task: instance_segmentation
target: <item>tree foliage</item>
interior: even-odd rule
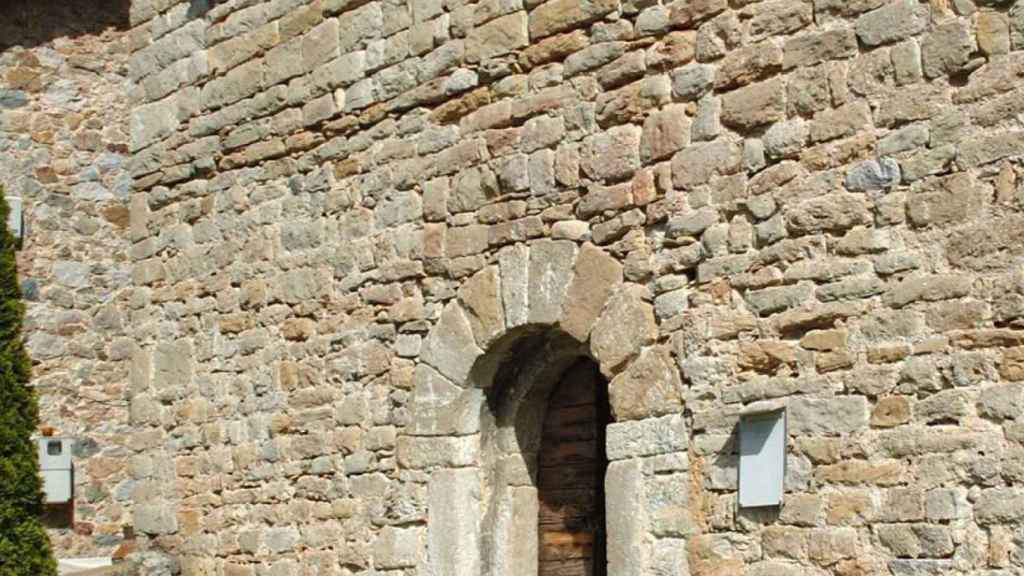
[[[38,405],[34,390],[30,386],[31,365],[21,334],[24,310],[17,274],[15,253],[16,241],[7,226],[9,208],[0,186],[0,576],[52,576],[56,574],[56,566],[48,537],[41,523],[43,497],[37,450],[32,434],[38,427]]]

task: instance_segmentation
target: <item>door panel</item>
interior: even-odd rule
[[[588,360],[581,360],[566,372],[551,396],[545,418],[542,446],[538,456],[539,536],[539,576],[606,576],[604,493],[604,478],[607,467],[605,448],[605,428],[609,420],[607,386],[595,364]]]

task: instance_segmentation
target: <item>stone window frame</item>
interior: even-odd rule
[[[626,370],[645,348],[657,344],[657,326],[646,288],[623,280],[621,263],[598,247],[564,241],[540,240],[508,247],[498,253],[497,263],[479,271],[463,284],[456,299],[448,303],[426,338],[415,371],[409,426],[399,446],[399,462],[412,462],[427,473],[427,529],[418,562],[419,573],[441,576],[536,576],[538,565],[536,462],[549,393],[572,363],[584,357],[596,362],[607,383]],[[627,576],[645,574],[654,554],[653,524],[644,492],[645,472],[660,466],[685,471],[688,460],[688,435],[681,413],[661,417],[611,423],[607,430],[608,467],[605,478],[608,573]],[[609,393],[612,411],[616,413],[616,399]]]

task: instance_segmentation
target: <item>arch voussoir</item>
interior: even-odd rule
[[[559,327],[571,336],[582,342],[587,342],[593,327],[613,290],[623,283],[623,266],[612,256],[590,243],[582,245],[575,261],[572,278],[567,288],[558,320]]]
[[[528,323],[535,325],[553,325],[557,323],[572,275],[578,246],[570,241],[540,240],[532,244],[530,250],[529,277],[529,289],[527,295],[527,303],[529,310],[527,316]]]
[[[614,290],[594,326],[590,341],[591,354],[599,362],[602,371],[607,377],[611,378],[625,367],[626,362],[637,355],[644,346],[654,343],[658,336],[658,330],[647,287],[631,283],[624,283]]]
[[[475,362],[484,352],[477,344],[468,314],[458,301],[452,301],[445,306],[438,321],[425,339],[420,356],[421,361],[430,365],[453,382],[464,387],[469,380],[469,375]]]
[[[491,265],[473,275],[460,289],[458,294],[460,302],[464,305],[469,323],[477,345],[481,350],[486,350],[505,332],[506,326],[504,305],[502,301],[500,273],[498,265]]]

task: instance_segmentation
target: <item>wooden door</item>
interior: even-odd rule
[[[605,428],[609,420],[607,387],[596,365],[588,360],[581,360],[565,373],[550,398],[544,425],[542,446],[539,457],[538,492],[540,502],[539,517],[539,576],[606,576],[606,558],[604,480],[607,464],[605,449]]]

